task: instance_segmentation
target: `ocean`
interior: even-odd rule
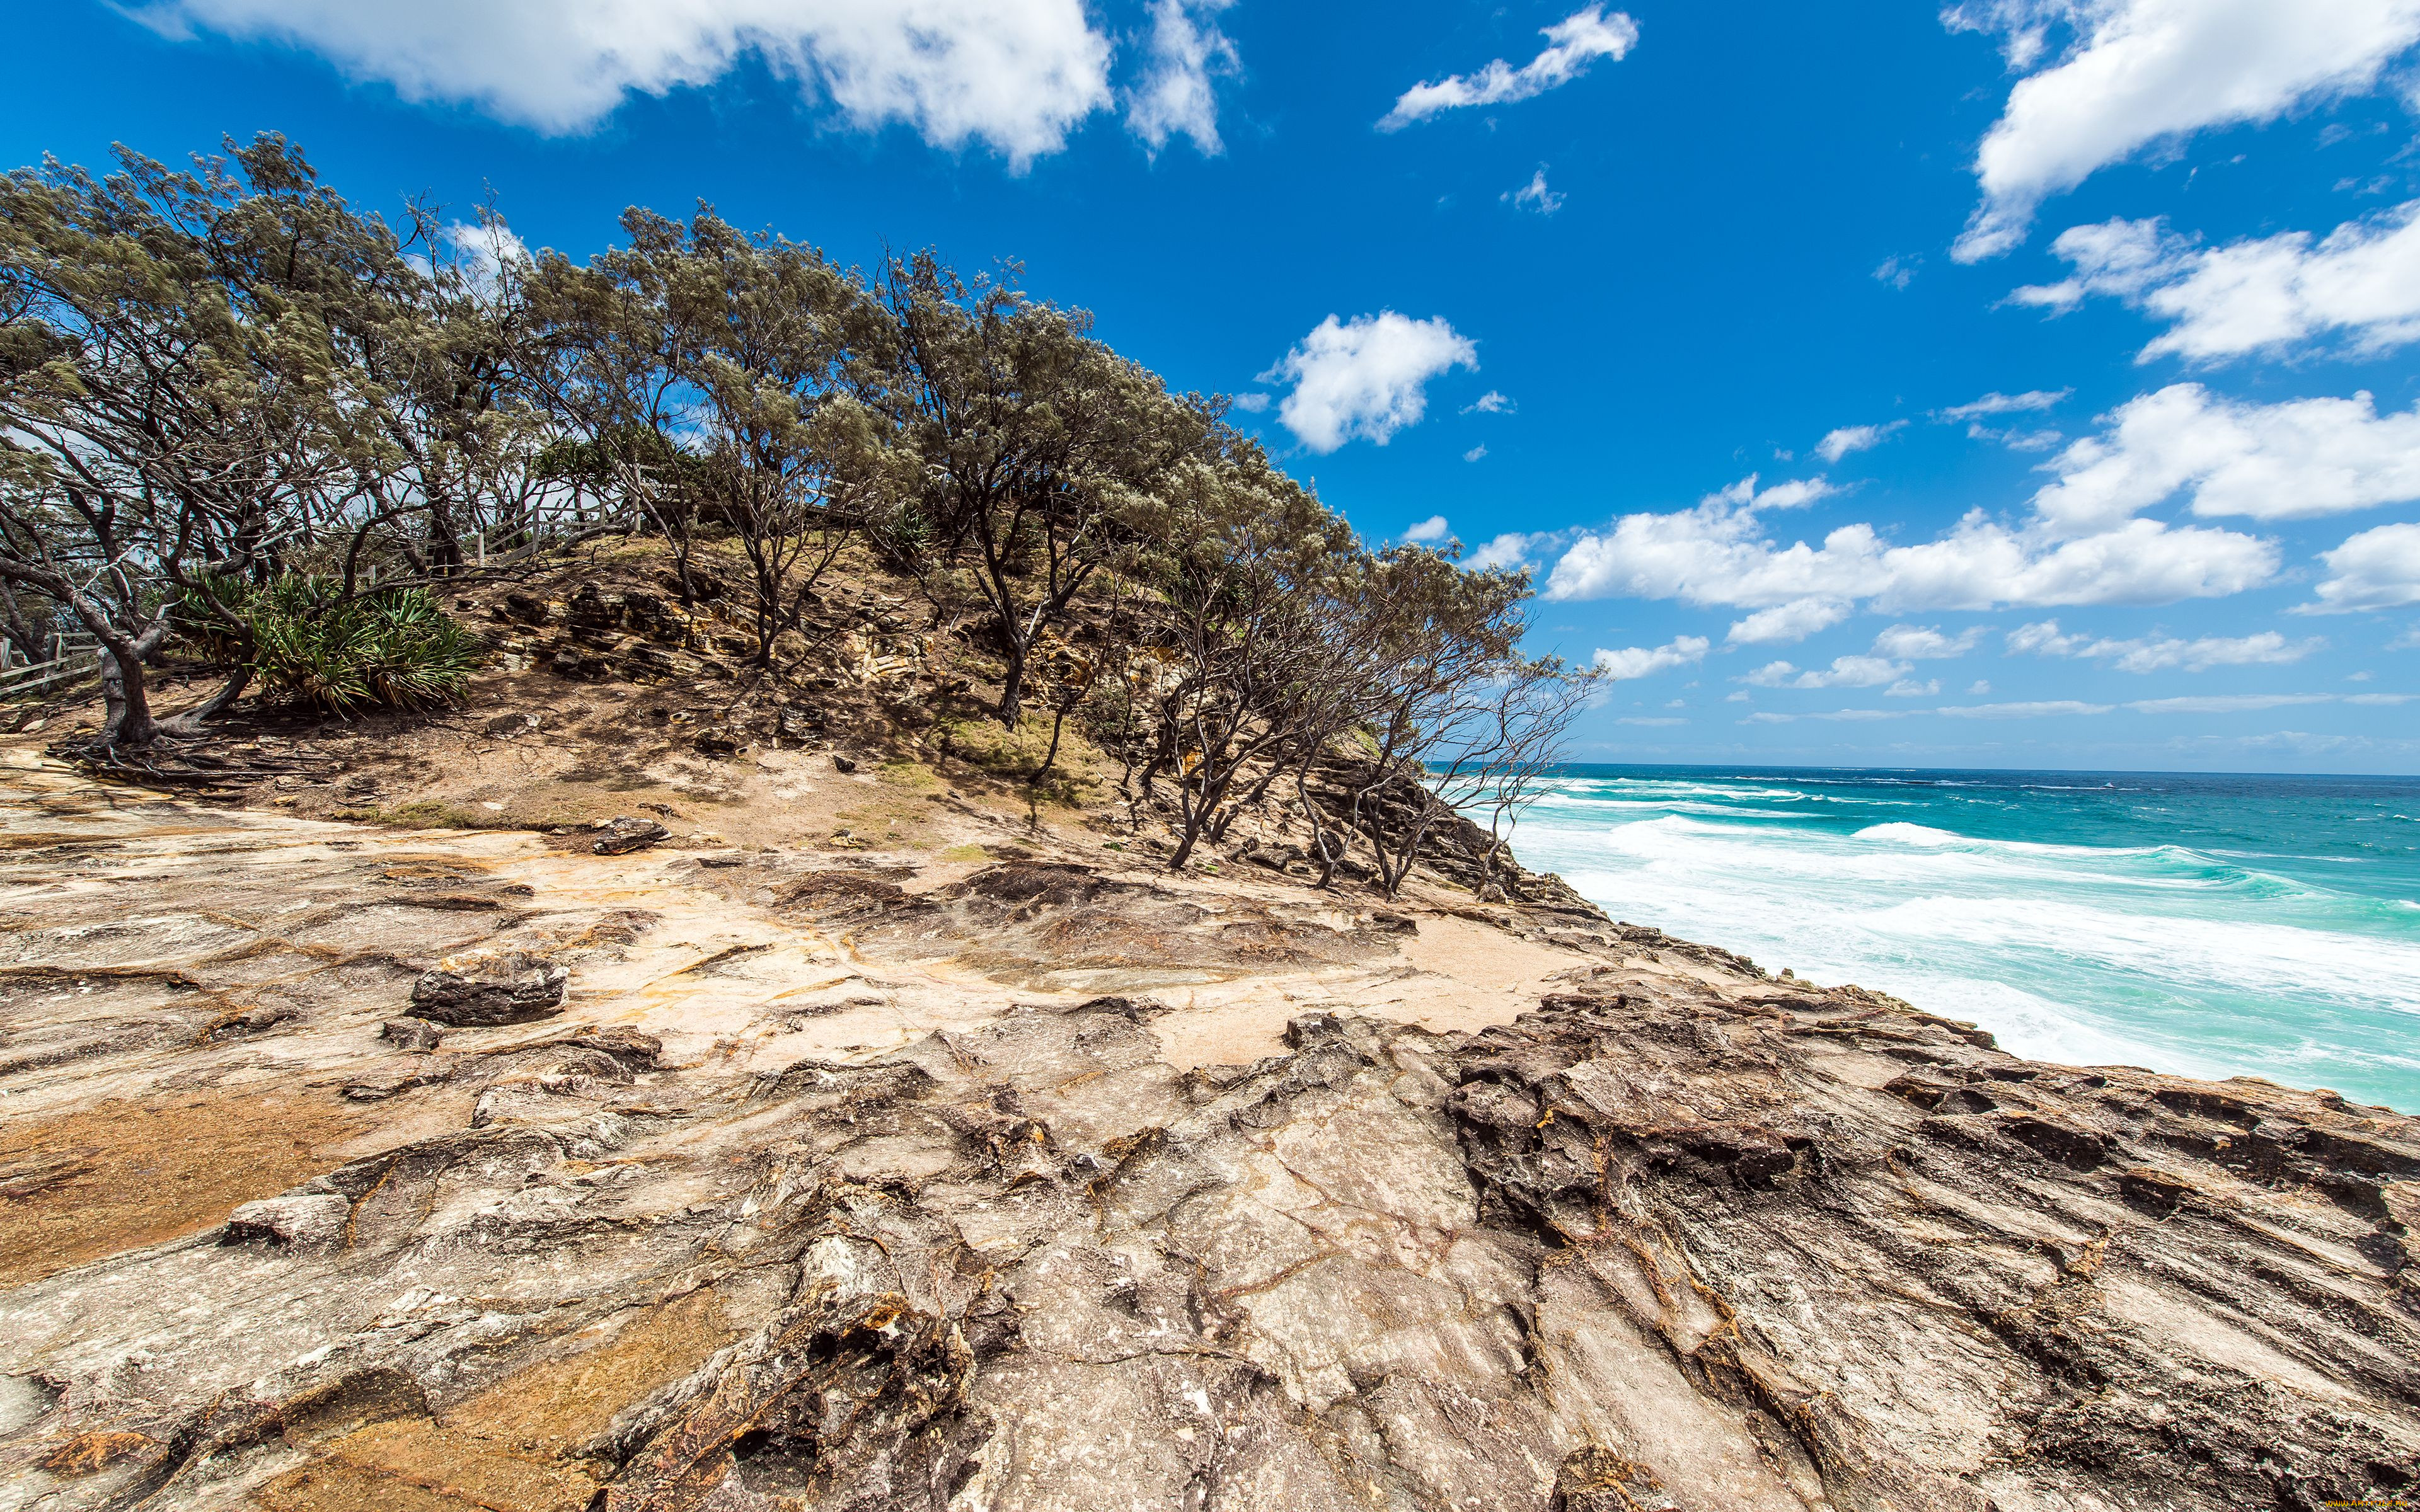
[[[1770,971],[1885,991],[1932,1013],[1978,1023],[2018,1056],[2076,1065],[2124,1064],[2208,1078],[2244,1074],[2420,1112],[2420,779],[2314,777],[1569,766],[1518,823],[1513,841],[1524,865],[1555,871],[1616,918],[1747,955]]]

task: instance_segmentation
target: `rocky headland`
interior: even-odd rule
[[[831,595],[843,664],[798,699],[738,691],[711,638],[632,579],[588,568],[573,586],[465,600],[496,655],[472,708],[430,719],[256,725],[176,793],[98,780],[17,737],[0,808],[0,1508],[400,1509],[404,1512],[1380,1508],[1444,1512],[2206,1508],[2396,1503],[2420,1468],[2420,1124],[2322,1092],[2019,1061],[1973,1026],[1852,987],[1823,989],[1600,915],[1554,879],[1512,871],[1499,901],[1475,897],[1467,844],[1445,843],[1393,901],[1353,883],[1315,889],[1275,798],[1182,872],[1146,814],[1112,812],[1099,755],[1077,742],[1045,798],[983,721],[953,719],[951,651],[873,589]]]

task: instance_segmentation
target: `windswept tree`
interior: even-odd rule
[[[1406,880],[1428,836],[1451,810],[1435,790],[1488,749],[1497,684],[1521,670],[1519,642],[1528,626],[1521,606],[1530,594],[1528,572],[1495,568],[1465,571],[1448,553],[1407,545],[1374,557],[1357,582],[1354,639],[1362,651],[1369,695],[1364,729],[1370,758],[1349,783],[1345,825],[1371,848],[1379,889],[1391,899]]]
[[[1568,759],[1571,726],[1610,678],[1600,671],[1576,669],[1552,656],[1515,659],[1484,688],[1479,717],[1464,725],[1465,747],[1430,758],[1430,785],[1436,797],[1485,829],[1487,841],[1479,857],[1480,880],[1475,889],[1482,898],[1501,896],[1512,825],[1544,795],[1552,778]]]
[[[367,554],[417,579],[457,576],[494,549],[526,548],[551,505],[567,499],[570,487],[542,463],[559,430],[542,383],[545,346],[527,285],[535,270],[532,260],[492,208],[472,224],[447,224],[433,207],[408,206],[400,236],[377,218],[356,216],[344,265],[329,265],[322,299],[346,384],[329,439],[345,466],[351,496],[337,521],[349,585]]]
[[[833,266],[814,248],[768,234],[744,235],[706,209],[685,226],[640,211],[625,218],[632,255],[652,261],[662,295],[667,350],[686,409],[679,440],[696,461],[688,473],[695,506],[703,517],[730,527],[747,564],[748,601],[759,665],[771,666],[778,638],[800,628],[816,585],[866,517],[880,472],[873,413],[866,407],[884,316],[857,277]]]
[[[347,385],[316,283],[323,255],[351,234],[354,217],[282,140],[267,136],[181,174],[121,151],[118,172],[102,179],[54,162],[0,178],[0,579],[62,605],[101,642],[107,711],[100,747],[142,748],[159,736],[142,665],[169,634],[172,593],[208,594],[209,580],[261,579],[343,493],[341,458],[328,443],[332,411]],[[241,675],[182,722],[188,726],[240,691]]]
[[[1171,656],[1168,681],[1154,696],[1154,749],[1141,779],[1146,793],[1164,771],[1176,791],[1178,841],[1168,865],[1181,870],[1203,839],[1221,840],[1239,804],[1259,795],[1280,769],[1290,744],[1323,727],[1319,717],[1341,676],[1349,676],[1357,653],[1335,634],[1335,573],[1357,550],[1349,527],[1265,459],[1257,446],[1229,433],[1218,456],[1191,459],[1170,471],[1156,524],[1160,639]]]
[[[1091,337],[1089,316],[1033,301],[1006,284],[979,279],[970,285],[926,254],[891,263],[876,290],[890,316],[882,432],[898,483],[887,525],[894,554],[914,572],[938,609],[954,609],[964,583],[992,626],[1004,667],[996,716],[1009,727],[1018,721],[1033,653],[1132,534],[1126,517],[1145,505],[1181,459],[1200,453],[1217,412],[1204,401],[1170,395],[1157,377]]]

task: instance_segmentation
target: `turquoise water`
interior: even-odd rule
[[[1739,952],[1823,983],[1854,982],[1987,1027],[2014,1054],[2072,1064],[2128,1064],[2211,1078],[2245,1073],[2417,1112],[2420,1098],[2420,779],[2390,779],[1572,766],[1521,821],[1514,841],[1525,865],[1554,870],[1618,918]]]

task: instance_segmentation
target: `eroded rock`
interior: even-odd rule
[[[649,848],[669,838],[669,830],[659,822],[627,816],[613,819],[603,825],[590,847],[594,854],[604,856],[620,856]]]
[[[520,951],[482,960],[467,961],[424,972],[415,981],[411,995],[412,1015],[449,1026],[484,1026],[526,1022],[560,1014],[568,989],[569,968]]]

